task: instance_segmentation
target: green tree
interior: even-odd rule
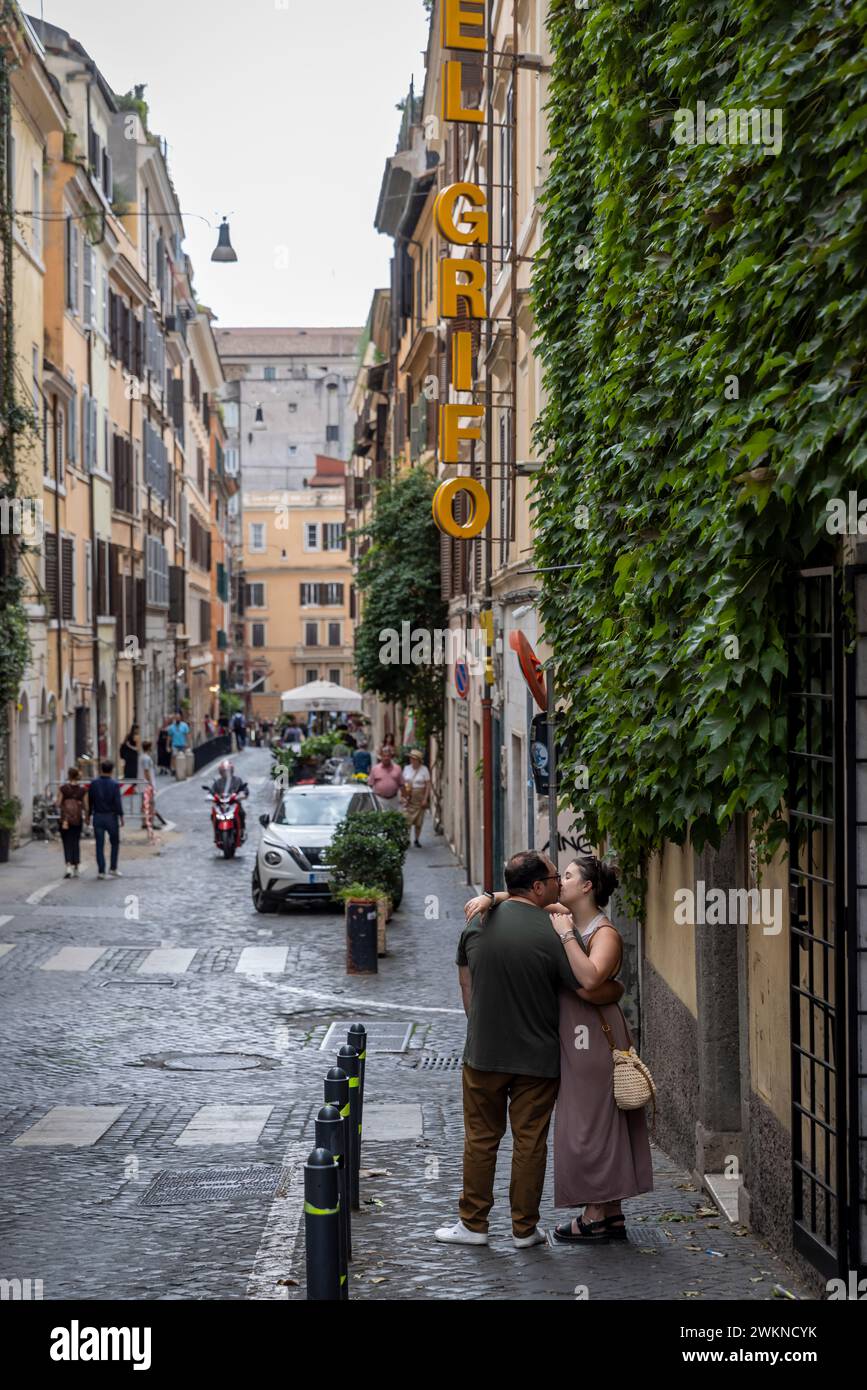
[[[403,624],[408,622],[410,632],[423,631],[431,635],[446,628],[448,609],[441,595],[439,534],[432,520],[431,508],[436,482],[420,469],[413,469],[377,487],[373,521],[356,535],[369,540],[370,546],[358,563],[357,586],[363,600],[362,616],[356,631],[355,663],[361,688],[416,712],[420,739],[442,738],[444,712],[444,665],[433,662],[406,663],[382,661],[383,648],[390,632],[401,634]]]

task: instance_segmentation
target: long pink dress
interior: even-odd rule
[[[614,1104],[611,1051],[602,1026],[603,1019],[610,1026],[615,1047],[629,1047],[625,1021],[618,1005],[598,1007],[581,1000],[576,993],[564,990],[560,995],[560,1085],[554,1119],[554,1205],[560,1209],[618,1200],[653,1190],[652,1163],[645,1110],[622,1111]]]

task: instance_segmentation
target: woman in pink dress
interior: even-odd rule
[[[653,1189],[651,1155],[645,1110],[621,1111],[614,1102],[611,1047],[627,1049],[631,1042],[620,1005],[596,1006],[585,1002],[575,992],[563,990],[560,999],[560,1087],[555,1113],[554,1156],[555,1207],[584,1207],[581,1215],[555,1228],[554,1238],[567,1243],[603,1242],[627,1239],[622,1200]],[[591,854],[581,854],[564,872],[561,879],[560,912],[552,908],[552,922],[564,944],[572,971],[586,990],[614,977],[622,967],[623,940],[603,910],[618,882],[615,868]]]
[[[555,1208],[584,1207],[581,1215],[555,1228],[554,1238],[565,1243],[602,1243],[627,1240],[622,1200],[653,1189],[651,1152],[644,1110],[622,1111],[614,1104],[612,1048],[625,1049],[631,1045],[626,1023],[618,1004],[598,1006],[581,999],[576,991],[563,989],[560,994],[560,1085],[554,1116],[554,1164]],[[566,951],[573,974],[583,989],[592,989],[617,976],[623,960],[622,938],[603,910],[618,882],[615,867],[591,854],[582,854],[565,869],[560,882],[560,901],[546,909]],[[467,917],[490,907],[490,900],[482,896],[466,904]],[[502,892],[493,895],[496,903],[508,896]]]

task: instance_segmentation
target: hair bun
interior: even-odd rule
[[[607,904],[612,894],[616,889],[619,883],[619,872],[615,865],[607,861],[599,861],[599,890],[597,894],[597,905],[601,908]]]

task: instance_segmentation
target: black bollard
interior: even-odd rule
[[[326,1149],[331,1153],[338,1172],[339,1215],[340,1257],[340,1292],[342,1300],[347,1300],[349,1295],[348,1278],[348,1254],[345,1225],[343,1218],[344,1191],[345,1183],[341,1179],[345,1172],[345,1160],[343,1150],[343,1121],[338,1107],[327,1103],[320,1109],[315,1122],[315,1143],[317,1149]]]
[[[331,1151],[317,1147],[309,1155],[304,1168],[304,1190],[307,1296],[308,1301],[341,1301],[338,1172]]]
[[[349,1176],[350,1205],[353,1210],[359,1210],[360,1129],[359,1118],[359,1073],[360,1061],[356,1050],[347,1044],[340,1048],[338,1055],[338,1063],[348,1075],[350,1113],[351,1146]]]
[[[358,1108],[359,1158],[359,1168],[361,1159],[361,1151],[363,1144],[363,1116],[365,1081],[366,1065],[366,1052],[367,1034],[364,1026],[357,1023],[350,1027],[347,1037],[347,1043],[355,1049],[359,1057],[359,1104]]]
[[[351,1143],[350,1110],[348,1076],[340,1067],[333,1067],[327,1073],[324,1082],[324,1099],[326,1103],[336,1106],[341,1117],[342,1133],[342,1152],[344,1159],[339,1175],[341,1213],[345,1234],[347,1258],[350,1262],[352,1258],[352,1242],[349,1185],[349,1176],[352,1150]]]

